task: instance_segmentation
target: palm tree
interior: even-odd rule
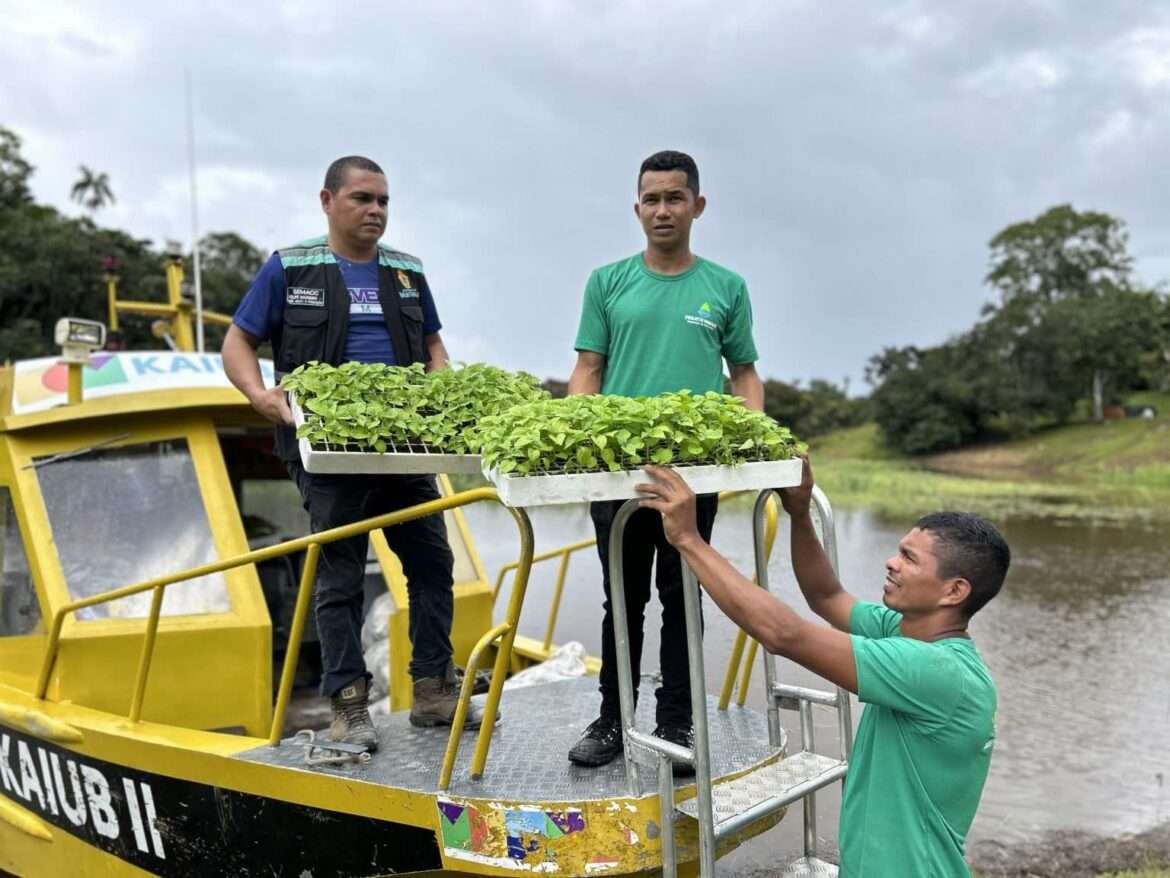
[[[82,164],[79,168],[81,176],[73,186],[71,192],[71,198],[81,204],[92,213],[103,207],[116,201],[109,184],[109,178],[105,172],[98,174]]]

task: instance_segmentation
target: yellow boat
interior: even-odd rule
[[[120,310],[157,317],[174,351],[113,352],[18,362],[0,369],[0,515],[4,538],[0,587],[0,870],[22,876],[222,875],[365,876],[411,873],[501,875],[529,872],[569,876],[709,873],[715,858],[778,822],[788,804],[805,798],[806,854],[790,874],[833,874],[816,856],[811,793],[843,777],[847,761],[811,752],[811,703],[839,708],[845,756],[850,734],[847,697],[776,685],[768,672],[771,710],[765,714],[741,707],[756,647],[749,648],[737,707],[728,708],[744,649],[741,634],[720,700],[708,699],[709,758],[643,748],[648,718],[627,717],[627,750],[667,780],[641,788],[635,758],[592,771],[573,768],[564,755],[595,711],[595,684],[587,677],[502,692],[505,676],[551,655],[553,626],[569,556],[593,544],[587,539],[534,558],[529,518],[516,508],[518,561],[489,582],[460,509],[469,504],[499,501],[490,487],[455,493],[444,477],[442,500],[308,537],[287,532],[298,525],[299,497],[270,451],[270,430],[225,378],[219,356],[192,352],[191,309],[181,295],[181,266],[171,262],[167,304],[117,302],[111,280],[111,324]],[[390,716],[376,720],[381,746],[371,759],[303,734],[282,737],[308,617],[314,571],[322,543],[369,531],[378,578],[391,593]],[[484,712],[506,718],[473,737],[454,730],[415,729],[405,720],[410,694],[406,591],[402,571],[379,529],[439,510],[445,514],[456,561],[455,660],[468,667],[462,696],[466,706],[478,668],[493,666]],[[530,567],[541,559],[561,562],[548,632],[543,641],[516,635]],[[789,748],[776,713],[781,707],[799,707],[805,738],[798,753]],[[671,757],[701,762],[700,783],[670,781]],[[503,619],[492,614],[505,574],[515,572]]]

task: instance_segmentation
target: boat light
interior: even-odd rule
[[[106,340],[106,326],[98,321],[66,317],[58,320],[55,327],[55,342],[63,348],[63,360],[68,363],[87,363],[91,352],[103,348]]]

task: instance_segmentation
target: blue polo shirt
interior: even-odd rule
[[[368,262],[353,262],[333,254],[349,292],[350,306],[347,336],[343,357],[347,361],[396,365],[398,361],[383,315],[378,295],[378,272],[377,257]],[[286,287],[285,276],[279,253],[274,253],[257,274],[235,313],[232,321],[243,330],[263,341],[271,339],[272,328],[282,324]],[[424,277],[419,280],[419,300],[423,313],[423,336],[439,332],[442,327],[429,287]]]

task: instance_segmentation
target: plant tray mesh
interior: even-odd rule
[[[314,446],[306,439],[300,438],[298,444],[302,464],[307,472],[318,474],[404,474],[481,473],[481,459],[479,455],[453,454],[435,450],[423,443],[396,444],[387,442],[387,451],[383,453],[344,446]],[[289,399],[295,425],[299,427],[305,423],[305,414],[294,395],[290,394]]]

